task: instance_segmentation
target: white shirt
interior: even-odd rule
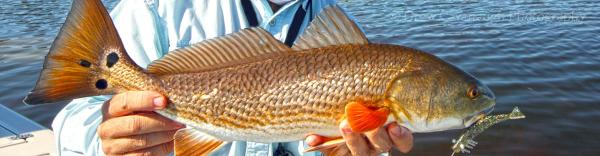
[[[242,6],[240,0],[130,0],[123,0],[112,10],[111,15],[129,56],[139,65],[144,68],[152,61],[160,58],[171,50],[182,48],[201,41],[235,32],[250,26],[247,19]],[[111,96],[97,96],[73,100],[59,112],[52,123],[52,127],[55,133],[59,155],[103,155],[100,139],[97,135],[96,130],[102,119],[101,106]],[[309,19],[313,19],[325,6],[335,4],[335,0],[312,0],[311,6],[307,6],[307,0],[294,0],[287,3],[276,12],[272,12],[267,0],[251,0],[258,20],[259,26],[272,33],[274,37],[283,42],[286,38],[294,16],[299,7],[304,7],[307,11],[306,15],[298,32],[303,32],[304,28],[308,25]],[[237,141],[229,144],[212,155],[272,155],[279,143],[269,144]],[[291,142],[281,144],[294,155],[318,155],[314,152],[308,153],[302,152],[306,146],[303,142]]]

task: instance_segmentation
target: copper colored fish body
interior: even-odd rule
[[[362,132],[371,130],[390,122],[396,122],[416,132],[428,132],[467,127],[492,109],[495,103],[493,93],[484,85],[467,73],[433,55],[414,49],[397,45],[370,44],[359,28],[336,6],[327,7],[309,26],[291,49],[260,28],[248,28],[232,34],[198,43],[186,48],[176,50],[149,65],[146,70],[139,67],[129,58],[107,13],[98,0],[75,0],[69,16],[46,58],[43,70],[36,86],[24,101],[28,103],[45,103],[97,95],[107,95],[134,90],[148,90],[160,92],[168,98],[170,103],[167,109],[157,112],[167,117],[185,124],[192,128],[178,132],[175,137],[176,155],[196,155],[210,153],[229,141],[279,142],[301,140],[306,134],[317,134],[334,137],[339,136],[337,128],[341,120],[347,120],[353,131]],[[309,149],[323,151],[327,154],[336,154],[332,144]]]
[[[428,120],[433,121],[444,117],[442,110],[454,105],[442,106],[435,102],[448,102],[446,98],[438,97],[429,90],[420,86],[436,85],[436,86],[452,88],[443,83],[451,83],[455,77],[464,74],[432,55],[409,48],[393,45],[369,44],[371,45],[351,45],[333,46],[292,53],[242,65],[222,68],[198,73],[186,73],[163,76],[166,94],[175,105],[164,113],[177,117],[184,118],[206,132],[217,130],[211,135],[222,135],[232,140],[236,138],[247,138],[253,141],[266,142],[299,140],[308,133],[315,133],[337,137],[337,128],[341,119],[345,118],[344,109],[347,103],[360,100],[371,107],[390,107],[394,115],[406,117],[402,121],[411,122],[410,118],[427,114]],[[469,76],[459,77],[469,82]],[[231,131],[240,131],[234,135]],[[426,92],[430,95],[420,95]],[[424,100],[439,100],[430,102]],[[454,77],[449,80],[448,76]]]
[[[236,138],[246,138],[261,142],[288,141],[301,139],[305,135],[310,132],[333,136],[337,136],[337,128],[340,120],[344,118],[344,108],[347,103],[358,100],[373,102],[373,107],[385,107],[379,101],[386,99],[386,92],[395,75],[403,75],[403,68],[407,70],[412,55],[428,55],[415,52],[411,49],[388,45],[368,45],[364,46],[350,45],[334,46],[292,53],[242,65],[222,68],[204,72],[166,75],[162,78],[167,89],[167,95],[176,105],[172,108],[167,110],[164,114],[175,114],[179,117],[188,119],[206,131],[222,129],[212,133],[240,131],[234,135],[230,133],[226,135],[232,140]],[[407,53],[397,53],[402,49]]]

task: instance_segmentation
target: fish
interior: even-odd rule
[[[336,5],[327,6],[314,18],[292,46],[287,46],[260,27],[245,28],[237,32],[199,42],[184,48],[174,50],[143,68],[134,63],[127,53],[109,14],[99,0],[74,0],[67,18],[46,57],[36,85],[24,99],[26,104],[42,104],[100,95],[110,95],[131,91],[155,91],[165,96],[169,104],[167,108],[156,112],[170,119],[185,124],[188,128],[178,131],[174,137],[174,150],[176,155],[206,155],[233,141],[248,141],[266,143],[302,140],[308,133],[341,139],[337,126],[345,119],[353,132],[367,132],[390,123],[397,123],[416,133],[422,133],[466,128],[495,107],[495,96],[487,86],[470,74],[432,54],[413,48],[393,44],[371,43],[359,27]],[[306,151],[318,150],[328,155],[335,155],[343,142],[338,139]]]
[[[512,112],[504,114],[493,115],[489,115],[484,117],[479,120],[474,124],[468,128],[464,130],[458,138],[451,141],[454,143],[451,148],[453,152],[452,152],[451,156],[453,156],[458,153],[470,153],[473,148],[478,144],[476,141],[472,140],[488,128],[496,124],[504,121],[511,120],[522,119],[526,117],[520,110],[518,107],[514,107]]]

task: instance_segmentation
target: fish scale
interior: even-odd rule
[[[401,69],[405,63],[397,62],[404,59],[390,59],[394,58],[406,58],[410,54],[415,52],[408,50],[404,53],[398,52],[397,47],[382,45],[358,46],[348,45],[324,48],[311,51],[295,53],[280,57],[236,67],[231,67],[198,73],[167,75],[161,78],[165,86],[167,94],[173,104],[166,112],[177,112],[172,114],[184,118],[190,118],[198,124],[227,129],[238,132],[240,137],[244,138],[260,136],[266,138],[272,138],[276,136],[287,135],[284,131],[268,131],[275,126],[289,127],[284,130],[296,132],[294,140],[301,139],[305,134],[326,128],[331,132],[336,132],[338,122],[344,114],[343,109],[346,103],[355,99],[374,100],[383,96],[388,84],[392,78],[388,75],[397,75],[401,71],[395,70],[376,70],[380,69]],[[308,125],[320,125],[308,127],[291,126],[302,121]],[[246,133],[246,131],[261,131],[267,134]],[[200,93],[207,98],[194,98]],[[202,110],[216,110],[215,114]],[[327,66],[322,66],[322,61],[328,62]],[[266,140],[251,140],[263,143]],[[303,131],[293,131],[294,127]],[[287,69],[296,69],[291,72]]]

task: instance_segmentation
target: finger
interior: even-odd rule
[[[323,151],[319,151],[322,152],[322,155],[342,156],[352,155],[346,144],[340,144],[340,145],[335,147],[332,149],[327,149]]]
[[[413,136],[411,131],[405,128],[394,123],[391,123],[387,128],[388,134],[390,138],[397,149],[404,153],[405,153],[409,152],[412,148],[413,144]]]
[[[314,134],[310,134],[312,135],[308,135],[305,139],[305,143],[311,147],[317,146],[329,141],[339,139],[341,139],[341,137],[326,137]]]
[[[149,91],[130,91],[114,95],[103,107],[103,114],[105,118],[109,118],[121,116],[130,114],[134,112],[143,111],[152,111],[157,109],[161,109],[165,107],[167,102],[165,97],[158,93]]]
[[[364,133],[370,142],[373,149],[377,153],[382,153],[387,152],[392,148],[393,144],[390,139],[389,135],[388,135],[386,130],[383,126],[374,130]]]
[[[308,146],[313,147],[321,144],[325,142],[325,138],[321,136],[315,135],[310,135],[306,137],[305,142]]]
[[[360,133],[352,132],[352,131],[348,124],[346,120],[344,120],[340,125],[340,130],[344,139],[346,142],[348,148],[353,155],[357,155],[362,156],[368,155],[369,151],[369,147],[367,145],[366,138],[361,135]]]
[[[338,148],[334,150],[336,151],[335,152],[330,154],[331,155],[335,155],[342,156],[342,155],[344,156],[351,155],[351,152],[347,145],[341,145],[335,148]]]
[[[104,144],[110,144],[111,146],[106,147],[102,146],[105,153],[118,154],[122,154],[131,151],[148,148],[154,146],[172,141],[173,137],[177,130],[173,130],[171,131],[167,131],[151,133],[139,135],[120,138],[114,139],[108,139]]]
[[[186,125],[181,124],[157,114],[158,113],[141,113],[132,115],[114,118],[108,120],[104,122],[99,126],[98,131],[100,138],[104,139],[107,138],[115,138],[157,132],[174,130],[183,128]]]
[[[125,154],[123,155],[126,156],[164,156],[172,152],[174,146],[173,141],[166,143],[155,146],[149,148],[138,150]]]

